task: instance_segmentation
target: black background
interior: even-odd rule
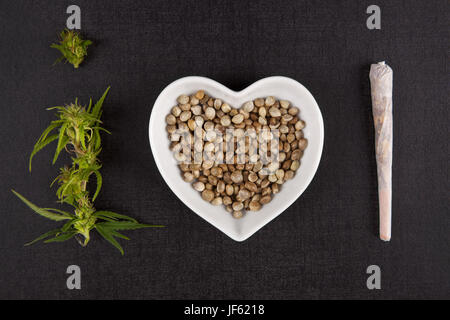
[[[372,1],[111,1],[75,1],[82,9],[82,32],[95,42],[87,59],[78,70],[63,64],[52,66],[59,53],[49,47],[65,24],[68,1],[4,1],[0,2],[0,135],[1,139],[0,168],[0,298],[243,299],[392,298],[450,298],[450,248],[448,194],[448,125],[449,1],[375,1],[382,9],[382,30],[366,29],[366,9]],[[188,75],[200,75],[212,78],[235,90],[241,90],[258,79],[272,75],[282,75],[294,78],[306,86],[316,98],[324,117],[325,139],[322,160],[314,180],[306,191],[288,210],[243,243],[234,242],[186,208],[169,189],[156,168],[148,142],[148,122],[152,106],[160,91],[173,80]],[[64,243],[23,247],[24,243],[53,228],[55,224],[32,213],[9,191],[12,187],[40,206],[54,206],[56,197],[48,187],[59,167],[71,160],[63,156],[54,167],[50,164],[53,150],[49,148],[36,156],[32,174],[27,171],[28,157],[35,141],[54,116],[44,108],[71,102],[76,97],[87,103],[90,96],[97,99],[109,84],[112,88],[104,106],[104,121],[113,134],[105,137],[102,155],[104,186],[95,206],[129,215],[147,223],[165,224],[168,228],[130,231],[131,241],[124,243],[125,257],[95,233],[87,248],[81,248],[74,240]],[[389,244],[378,240],[378,208],[373,128],[368,73],[370,64],[384,60],[394,69],[393,239]],[[82,290],[66,290],[66,267],[71,264],[80,265],[82,272]],[[382,290],[366,289],[366,268],[373,263],[382,268]]]

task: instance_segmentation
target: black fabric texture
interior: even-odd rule
[[[65,26],[69,1],[0,1],[0,136],[1,140],[0,169],[0,299],[375,299],[450,298],[450,245],[448,196],[449,130],[448,104],[449,100],[449,1],[375,1],[381,9],[381,30],[366,29],[368,1],[105,1],[77,1],[82,13],[82,33],[94,42],[87,59],[77,71],[69,64],[52,65],[60,53],[49,47]],[[315,178],[301,197],[281,215],[243,243],[235,242],[189,210],[168,188],[155,165],[148,141],[148,123],[153,103],[163,88],[174,80],[187,75],[199,75],[214,79],[234,90],[241,90],[257,80],[272,75],[292,77],[308,88],[318,102],[324,117],[325,139],[322,159]],[[69,158],[64,156],[52,167],[53,148],[44,149],[34,159],[32,174],[28,173],[28,157],[37,138],[54,116],[44,108],[71,102],[77,97],[86,104],[91,96],[96,100],[110,84],[111,90],[105,102],[103,120],[113,135],[103,135],[102,164],[103,188],[95,207],[129,215],[143,222],[167,225],[165,229],[150,229],[126,232],[132,240],[123,242],[125,257],[94,232],[88,246],[82,249],[76,241],[23,247],[24,243],[55,227],[55,223],[37,216],[9,191],[13,188],[35,203],[46,207],[57,206],[54,191],[49,184]],[[394,71],[394,104],[393,218],[392,241],[384,244],[378,237],[378,205],[374,134],[368,73],[371,63],[386,61]],[[82,290],[66,289],[66,267],[72,264],[80,266],[82,273]],[[379,265],[382,273],[381,290],[368,290],[366,268],[370,265]]]

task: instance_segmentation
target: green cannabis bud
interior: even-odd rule
[[[52,44],[51,47],[57,49],[61,52],[62,56],[55,62],[59,62],[64,59],[75,67],[77,69],[87,55],[87,47],[93,43],[89,40],[83,40],[78,32],[71,30],[66,29],[61,32],[60,37],[60,44]]]
[[[130,239],[118,231],[163,226],[142,224],[128,216],[105,210],[97,210],[94,206],[94,202],[100,192],[102,185],[101,165],[98,156],[101,151],[101,142],[100,131],[109,132],[101,126],[102,105],[108,92],[109,87],[100,99],[92,106],[92,99],[87,107],[80,105],[77,99],[71,104],[49,108],[46,110],[55,110],[57,117],[44,131],[36,143],[30,157],[29,164],[30,172],[32,160],[36,153],[53,142],[57,142],[56,150],[53,159],[53,165],[63,149],[71,155],[72,162],[71,167],[67,165],[60,169],[60,173],[53,182],[52,185],[56,183],[58,187],[56,194],[59,202],[72,206],[73,213],[53,208],[41,208],[27,200],[24,196],[13,190],[11,191],[36,213],[48,219],[59,222],[64,221],[63,225],[40,236],[26,245],[42,240],[47,243],[65,241],[74,237],[82,246],[86,246],[90,239],[90,232],[95,229],[102,237],[113,245],[124,255],[123,248],[115,238]],[[95,176],[97,186],[94,194],[92,197],[87,188],[91,176]]]

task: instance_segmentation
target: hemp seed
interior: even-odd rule
[[[169,147],[179,164],[183,180],[190,183],[195,190],[201,193],[202,198],[214,205],[221,205],[237,219],[243,217],[245,211],[257,211],[272,200],[273,196],[281,191],[282,184],[293,178],[301,163],[301,159],[308,145],[308,140],[304,138],[303,130],[306,126],[305,122],[298,117],[299,109],[286,100],[277,100],[273,97],[259,98],[246,102],[238,109],[232,107],[221,99],[210,97],[202,89],[191,95],[180,95],[177,99],[177,105],[172,107],[165,119],[167,133],[171,142]],[[269,157],[274,152],[278,152],[277,162]],[[272,150],[273,142],[278,140],[278,147]],[[228,129],[232,129],[233,133],[230,137],[226,133]],[[190,156],[185,154],[186,149],[192,151]],[[220,155],[215,153],[220,150],[224,152]],[[235,150],[229,155],[226,150]]]

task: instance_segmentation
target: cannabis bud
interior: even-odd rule
[[[67,63],[68,62],[74,66],[74,68],[78,68],[80,64],[84,59],[87,55],[87,47],[93,43],[89,40],[83,40],[78,32],[71,30],[66,29],[61,32],[60,37],[60,44],[52,44],[51,47],[57,49],[64,55],[55,62],[59,62],[65,58]]]
[[[72,165],[61,168],[59,176],[53,181],[52,186],[55,182],[59,186],[56,192],[59,202],[69,205],[74,209],[74,213],[56,209],[39,207],[29,201],[20,194],[13,190],[11,191],[36,213],[46,218],[56,221],[64,221],[65,224],[40,236],[28,244],[43,240],[47,243],[65,241],[74,237],[82,246],[86,246],[90,239],[90,231],[95,230],[104,238],[113,245],[124,255],[123,249],[116,238],[130,239],[118,231],[162,226],[142,224],[128,216],[105,210],[96,210],[94,203],[102,187],[102,176],[100,172],[101,165],[98,156],[101,150],[101,142],[100,131],[110,132],[101,127],[102,104],[108,92],[109,87],[94,106],[91,100],[87,108],[79,104],[77,99],[69,105],[53,107],[47,110],[55,110],[58,117],[44,131],[36,143],[30,157],[29,167],[31,172],[31,162],[35,154],[54,141],[58,142],[53,160],[54,164],[62,150],[66,150],[72,157]],[[93,196],[89,193],[88,186],[91,176],[95,176],[97,187]]]

